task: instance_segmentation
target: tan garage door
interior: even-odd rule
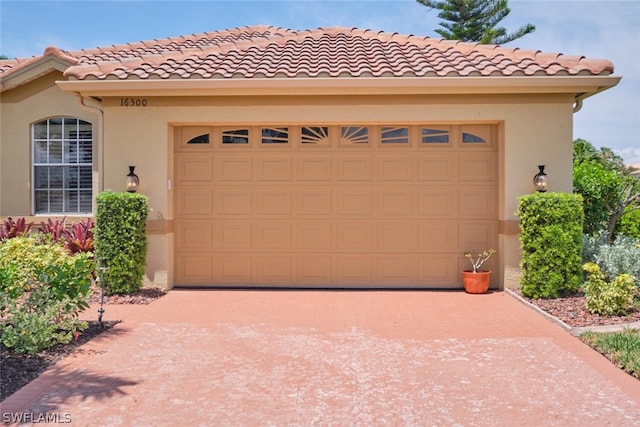
[[[497,247],[497,156],[496,127],[492,125],[332,126],[283,126],[182,127],[176,130],[175,157],[175,285],[361,287],[414,287],[461,288],[460,271],[468,262],[463,256],[464,250]]]

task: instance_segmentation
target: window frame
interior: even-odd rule
[[[94,152],[94,134],[93,123],[74,116],[54,116],[31,123],[31,206],[32,214],[36,216],[69,215],[93,215],[94,183],[93,174]],[[52,159],[52,147],[60,152],[53,154],[57,157]],[[47,200],[40,201],[41,194]],[[53,170],[56,174],[52,175]]]

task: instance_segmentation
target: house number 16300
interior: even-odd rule
[[[121,98],[120,101],[120,106],[125,107],[143,107],[147,106],[147,99],[143,98]]]

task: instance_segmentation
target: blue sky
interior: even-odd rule
[[[74,50],[211,31],[241,26],[262,24],[300,30],[334,25],[438,37],[434,31],[440,21],[436,13],[413,0],[369,0],[225,1],[205,0],[195,1],[129,0],[93,1],[64,1],[0,0],[0,53],[11,58],[41,54],[47,46],[53,45],[66,50]],[[508,44],[508,46],[612,60],[615,66],[615,75],[624,76],[619,85],[586,100],[581,111],[574,116],[574,138],[586,139],[596,146],[612,148],[629,163],[640,163],[640,39],[640,0],[510,0],[509,5],[512,12],[501,24],[512,31],[528,22],[537,26],[536,32]]]

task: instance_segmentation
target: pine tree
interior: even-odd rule
[[[478,42],[482,44],[504,44],[510,42],[534,31],[536,26],[527,24],[511,34],[507,34],[507,29],[497,26],[511,11],[508,5],[508,0],[416,0],[420,3],[430,8],[440,10],[438,17],[445,20],[438,25],[444,28],[434,30],[445,39]]]

